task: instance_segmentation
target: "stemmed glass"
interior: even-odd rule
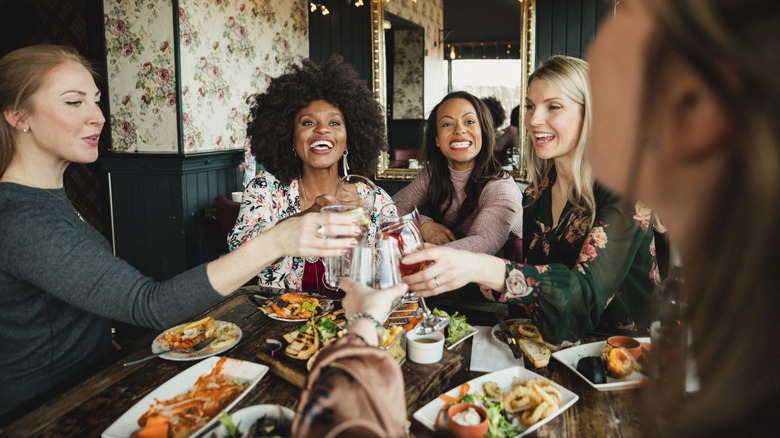
[[[374,206],[377,187],[370,179],[362,176],[349,174],[341,178],[338,183],[334,195],[336,200],[334,204],[334,210],[352,215],[358,218],[358,225],[362,231],[359,237],[360,241],[364,240],[367,235],[370,219],[370,214]]]
[[[418,211],[414,205],[407,203],[390,203],[383,206],[380,211],[380,230],[383,240],[396,240],[401,255],[405,256],[423,248],[423,240],[421,232],[421,225]],[[404,299],[414,298],[418,300],[423,309],[423,320],[417,330],[418,333],[425,334],[445,328],[449,323],[449,317],[433,316],[423,297],[415,297],[409,292]],[[425,261],[411,265],[399,263],[400,272],[402,276],[410,275],[421,271],[425,266]]]

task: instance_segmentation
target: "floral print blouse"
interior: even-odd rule
[[[274,226],[278,221],[300,212],[301,206],[299,195],[299,180],[295,180],[288,186],[284,185],[271,174],[261,169],[247,186],[244,191],[237,221],[227,238],[229,251],[233,251],[250,238]],[[262,286],[301,290],[305,261],[302,257],[284,256],[258,274],[259,279],[258,284]],[[368,234],[368,240],[374,239],[377,229],[379,208],[392,201],[389,195],[381,188],[377,188]],[[358,191],[363,192],[369,190],[365,185],[358,184]]]
[[[572,209],[570,202],[566,204],[556,227],[552,227],[552,206],[551,189],[556,178],[554,173],[543,181],[538,198],[531,204],[533,193],[529,186],[524,193],[524,222],[523,245],[525,264],[506,261],[506,291],[495,298],[501,301],[520,305],[539,328],[545,339],[555,344],[581,339],[585,332],[598,328],[615,328],[628,330],[647,329],[644,319],[652,293],[660,279],[656,258],[651,211],[641,203],[629,205],[598,184],[594,186],[596,205],[595,223],[591,228],[581,208]]]

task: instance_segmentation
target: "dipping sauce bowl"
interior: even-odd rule
[[[642,347],[639,341],[631,337],[625,336],[612,336],[607,339],[608,344],[613,347],[620,347],[625,349],[636,360],[639,358],[642,352]]]

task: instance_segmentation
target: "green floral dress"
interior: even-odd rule
[[[645,315],[653,290],[659,279],[652,225],[651,211],[641,203],[632,206],[597,184],[594,188],[596,211],[594,224],[591,228],[581,208],[574,209],[568,202],[564,208],[557,226],[553,228],[551,189],[556,177],[554,172],[542,182],[536,201],[529,186],[524,193],[524,221],[523,244],[525,264],[506,261],[506,292],[493,294],[497,300],[520,305],[536,324],[547,341],[557,344],[581,339],[585,332],[598,328],[616,328],[629,330],[646,329]]]

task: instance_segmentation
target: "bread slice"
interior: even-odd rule
[[[531,339],[518,339],[518,345],[528,359],[532,362],[535,367],[539,368],[547,366],[551,357],[551,353],[545,344]]]
[[[311,323],[305,332],[300,332],[294,340],[289,344],[285,350],[286,355],[294,359],[298,359],[303,360],[308,359],[320,348],[319,333]]]

